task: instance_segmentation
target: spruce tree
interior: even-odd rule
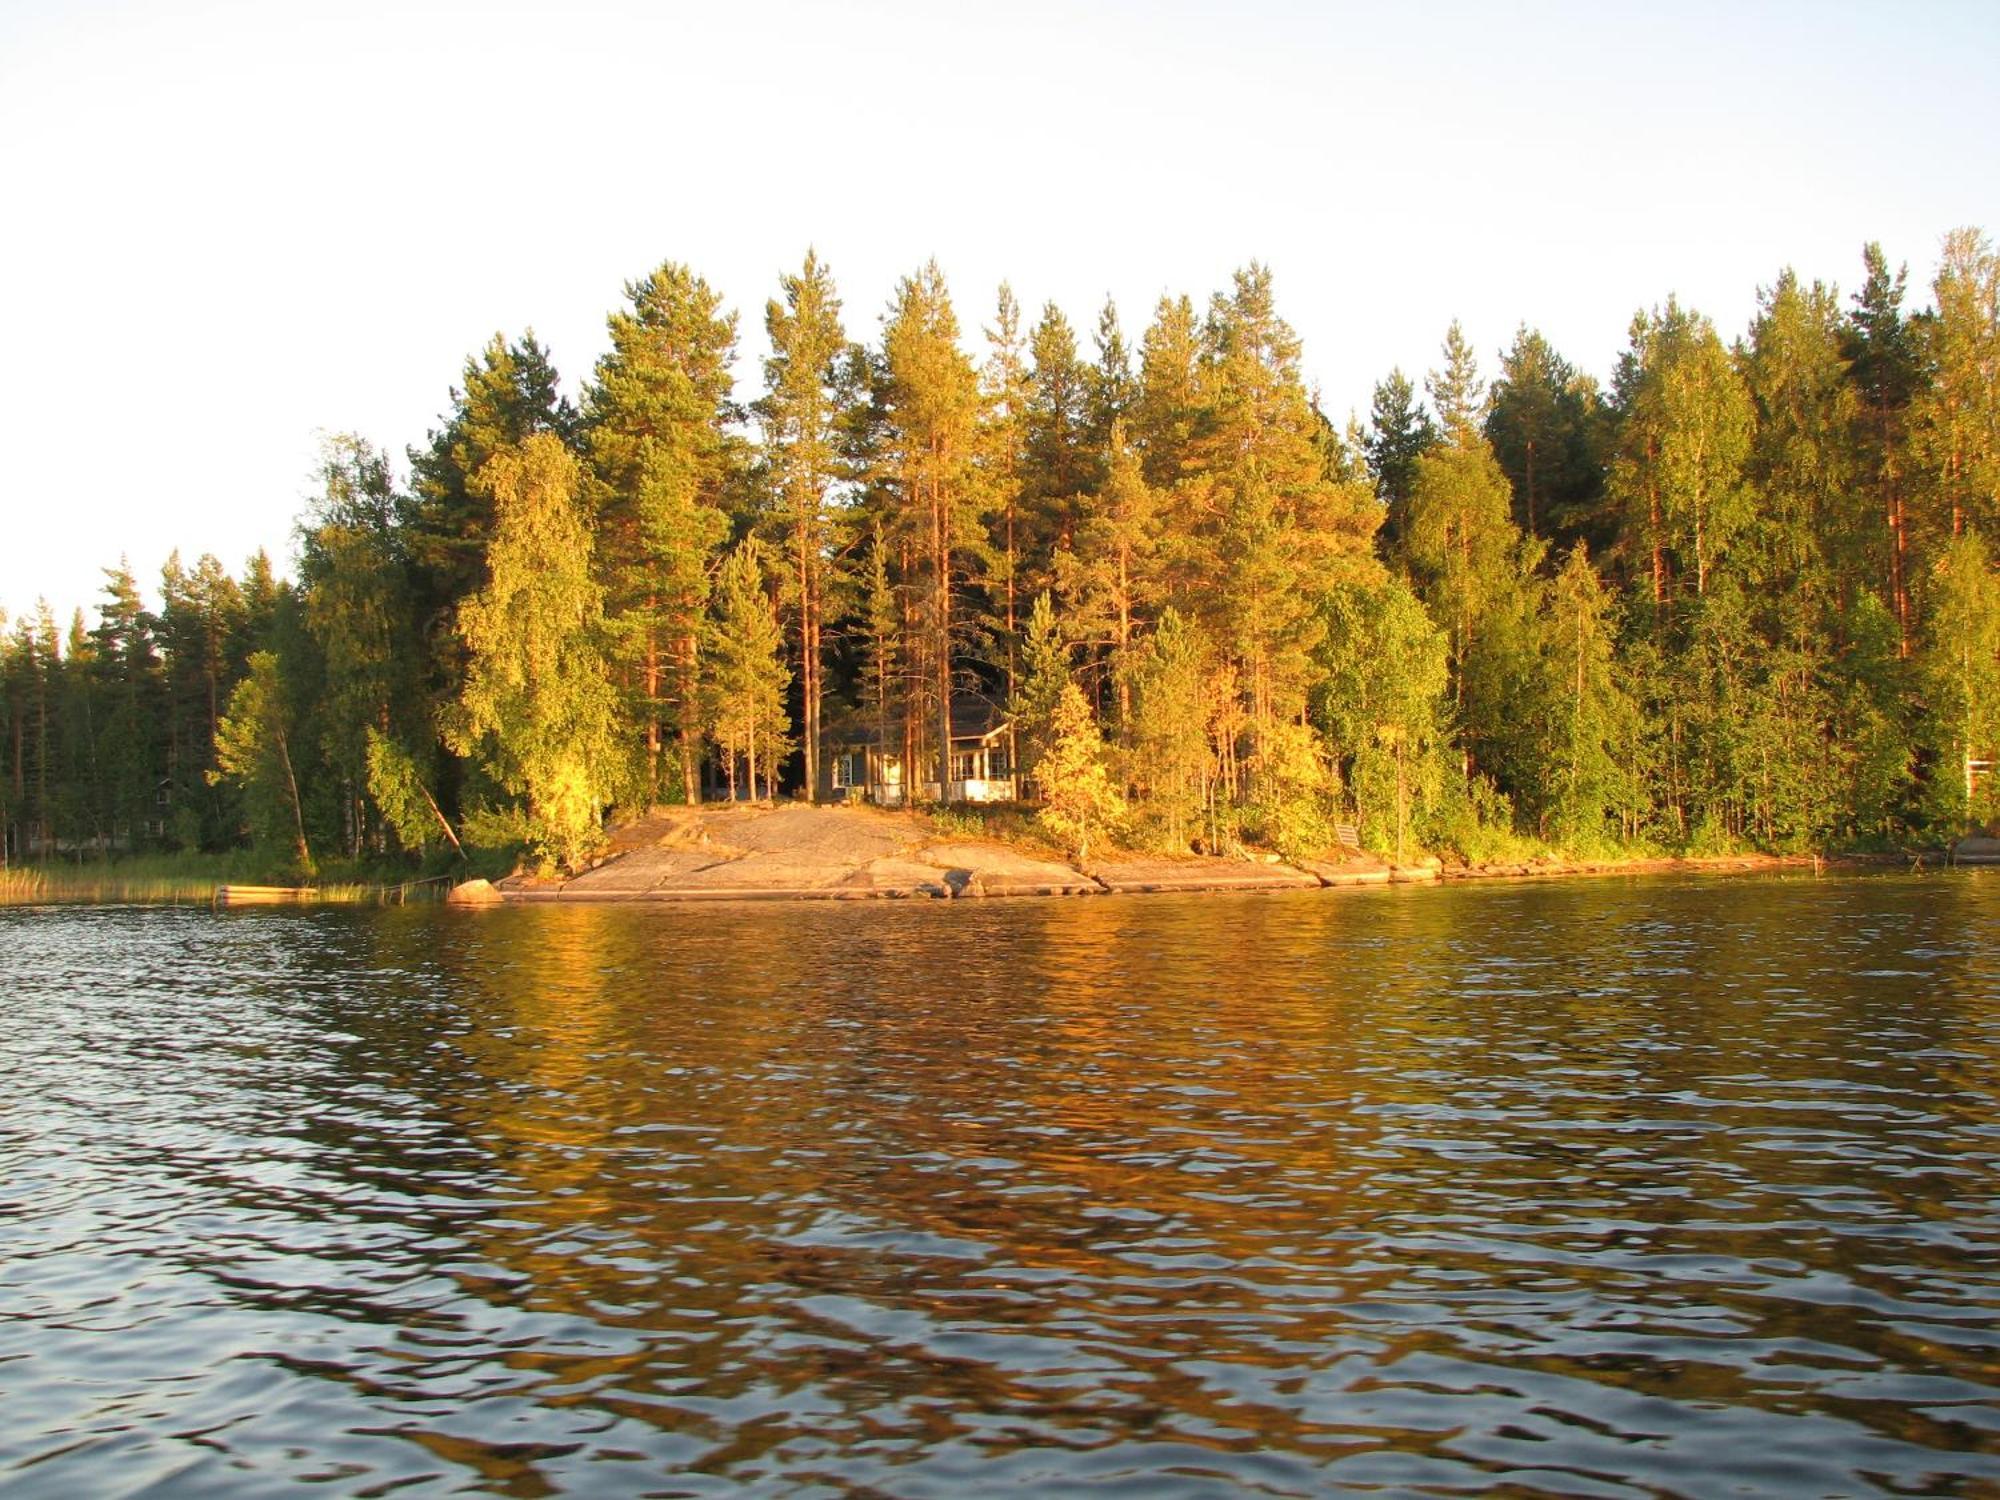
[[[1029,340],[1032,362],[1023,422],[1025,535],[1021,550],[1029,587],[1045,586],[1054,554],[1071,546],[1094,476],[1087,440],[1090,417],[1091,382],[1088,369],[1079,357],[1075,335],[1066,317],[1054,303],[1048,303]]]
[[[1440,439],[1428,411],[1419,403],[1413,383],[1397,368],[1374,387],[1370,426],[1364,439],[1364,453],[1385,513],[1383,529],[1386,540],[1393,541],[1401,535],[1416,460]]]
[[[451,409],[423,446],[410,448],[411,485],[405,541],[418,579],[417,603],[424,626],[434,640],[449,641],[455,604],[480,586],[493,519],[489,502],[481,496],[473,478],[495,453],[538,432],[550,432],[568,442],[575,438],[579,418],[574,407],[560,392],[557,370],[531,330],[512,343],[496,332],[479,354],[466,359],[459,386],[449,392]],[[443,658],[443,692],[455,693],[462,664]]]
[[[1108,776],[1101,734],[1081,689],[1072,681],[1063,685],[1049,726],[1050,744],[1037,772],[1045,801],[1038,815],[1041,824],[1062,841],[1076,861],[1087,861],[1091,843],[1124,814],[1124,801]]]
[[[1476,357],[1458,321],[1453,319],[1441,348],[1445,364],[1426,378],[1426,389],[1437,412],[1446,438],[1461,442],[1482,428],[1487,411],[1486,387],[1478,373]]]
[[[1907,282],[1906,267],[1891,275],[1879,243],[1864,246],[1864,280],[1848,318],[1843,345],[1861,408],[1860,476],[1882,530],[1869,529],[1863,535],[1878,536],[1883,599],[1898,622],[1898,655],[1907,658],[1913,649],[1916,627],[1911,584],[1916,562],[1910,537],[1909,508],[1913,480],[1908,442],[1910,407],[1927,383],[1915,328],[1901,309]]]

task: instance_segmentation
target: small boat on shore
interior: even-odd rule
[[[2000,838],[1985,836],[1966,836],[1953,845],[1951,852],[1951,863],[1958,865],[2000,865]]]

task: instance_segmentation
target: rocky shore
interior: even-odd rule
[[[1078,865],[995,839],[940,832],[919,815],[872,808],[748,805],[659,809],[614,831],[607,855],[590,869],[565,880],[516,875],[496,883],[474,882],[451,894],[461,904],[557,902],[670,902],[784,900],[958,899],[1202,891],[1273,891],[1396,883],[1686,871],[1740,872],[1789,867],[1816,868],[1813,857],[1738,856],[1605,862],[1561,861],[1445,867],[1435,858],[1399,865],[1359,853],[1333,861],[1143,856],[1116,852]]]

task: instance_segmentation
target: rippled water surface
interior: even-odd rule
[[[188,912],[121,908],[0,912],[0,1491],[12,1496],[450,1493],[946,1495],[1095,1489],[1124,1494],[2000,1495],[2000,874],[1822,879],[1654,880],[1249,896],[718,908]]]

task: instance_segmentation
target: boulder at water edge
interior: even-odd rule
[[[452,888],[446,896],[447,904],[470,906],[487,906],[501,904],[504,899],[500,891],[487,880],[480,878],[464,882]]]

